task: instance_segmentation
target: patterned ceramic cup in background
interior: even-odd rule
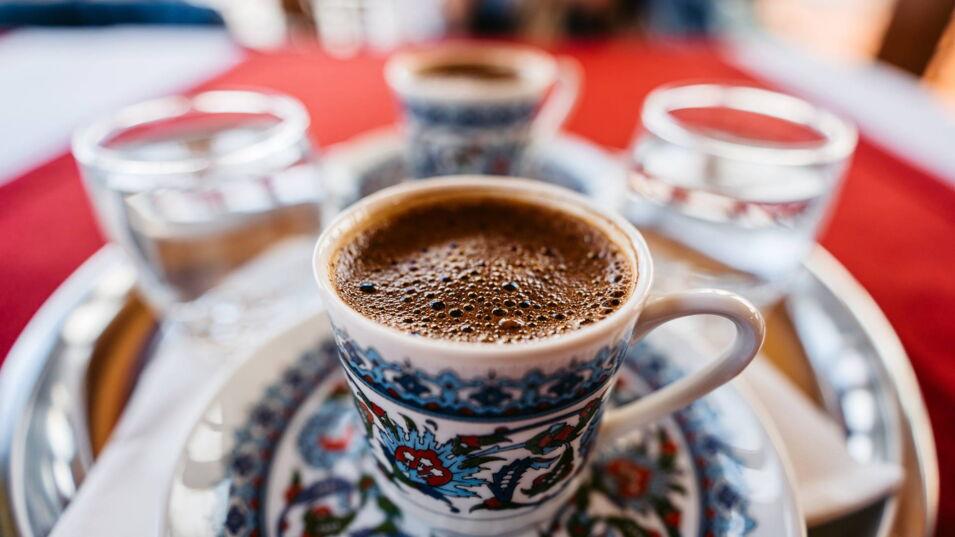
[[[554,135],[569,114],[576,100],[580,83],[580,69],[572,59],[557,59],[542,51],[525,46],[474,44],[447,44],[431,48],[397,54],[386,65],[385,78],[401,103],[406,122],[408,168],[411,174],[418,178],[452,174],[479,174],[506,175],[518,173],[531,142],[541,142]]]
[[[487,181],[486,177],[464,176],[412,182],[389,188],[359,202],[340,215],[319,238],[313,263],[322,299],[334,328],[342,362],[377,463],[376,480],[395,503],[436,530],[468,535],[500,535],[551,517],[572,492],[600,433],[601,442],[610,441],[682,407],[733,378],[751,361],[763,339],[763,322],[758,312],[740,297],[714,289],[679,293],[648,299],[653,267],[647,246],[638,231],[620,217],[604,214],[585,198],[563,188],[527,180]],[[336,293],[332,263],[334,252],[358,230],[398,207],[470,196],[496,197],[542,206],[582,218],[604,232],[621,247],[638,279],[630,295],[616,312],[597,322],[564,334],[534,341],[504,344],[458,342],[414,336],[368,319],[347,305]],[[621,408],[603,411],[626,348],[657,326],[675,318],[700,314],[721,315],[736,324],[736,343],[726,355],[682,379]]]

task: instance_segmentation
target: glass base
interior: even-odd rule
[[[315,289],[311,270],[313,240],[310,236],[281,241],[261,255],[232,272],[219,284],[193,301],[164,303],[160,300],[150,300],[163,314],[165,321],[175,324],[196,340],[220,344],[233,344],[267,331],[280,324],[286,319],[316,309],[319,305],[318,293]],[[147,298],[154,297],[147,288],[143,290]]]

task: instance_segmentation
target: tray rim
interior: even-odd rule
[[[925,500],[925,537],[934,535],[937,522],[940,482],[937,454],[933,431],[921,391],[910,360],[895,330],[882,310],[864,287],[834,255],[818,243],[803,264],[813,277],[839,298],[856,319],[862,331],[878,351],[882,365],[893,389],[897,405],[902,414],[907,434],[911,438],[914,458],[919,471],[921,489]],[[897,510],[900,491],[891,498],[889,509]],[[887,535],[897,518],[897,511],[888,518],[893,522],[879,534]]]
[[[66,316],[94,292],[96,283],[122,260],[118,247],[107,244],[94,253],[57,287],[32,317],[12,346],[0,370],[0,415],[22,416],[36,405],[37,389],[44,376],[49,373]],[[34,529],[24,525],[27,509],[24,491],[17,481],[23,470],[16,466],[21,454],[18,448],[25,440],[27,422],[14,418],[0,421],[0,441],[0,487],[4,503],[0,503],[0,530],[9,527],[14,536],[35,537]],[[90,466],[89,459],[80,456],[76,462],[79,484]],[[84,431],[77,445],[77,451],[89,453],[89,434]],[[4,390],[4,386],[25,383],[31,386],[29,390]],[[75,409],[81,423],[85,424],[85,406]]]

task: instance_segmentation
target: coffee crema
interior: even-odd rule
[[[571,214],[524,202],[477,196],[413,204],[382,216],[355,234],[333,254],[330,266],[339,296],[362,315],[390,327],[425,337],[471,342],[514,342],[546,338],[571,331],[597,321],[614,312],[630,295],[637,277],[620,248],[601,229]]]
[[[508,66],[490,63],[466,62],[449,62],[447,63],[437,63],[423,67],[418,72],[419,76],[440,78],[471,79],[494,82],[504,82],[516,80],[519,75],[515,69]]]

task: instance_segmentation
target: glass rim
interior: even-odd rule
[[[712,156],[747,162],[794,166],[832,163],[847,159],[857,146],[858,133],[854,125],[832,113],[805,100],[786,94],[752,86],[711,83],[676,83],[655,88],[646,98],[641,111],[641,121],[646,131],[670,143],[703,152]],[[754,144],[717,138],[689,129],[672,116],[672,111],[701,108],[723,108],[771,117],[811,129],[822,136],[821,143],[809,146],[804,143],[776,143]]]
[[[281,93],[246,90],[213,90],[187,96],[171,96],[141,102],[127,106],[112,114],[97,120],[75,131],[71,144],[74,157],[82,165],[118,174],[162,176],[173,176],[199,173],[213,169],[224,169],[251,164],[287,149],[306,137],[311,118],[303,104],[293,97]],[[270,115],[278,119],[277,123],[269,128],[265,137],[249,144],[237,147],[218,155],[161,160],[151,160],[136,158],[116,149],[108,147],[106,143],[117,135],[138,127],[185,116],[190,113],[215,114],[255,114]]]

